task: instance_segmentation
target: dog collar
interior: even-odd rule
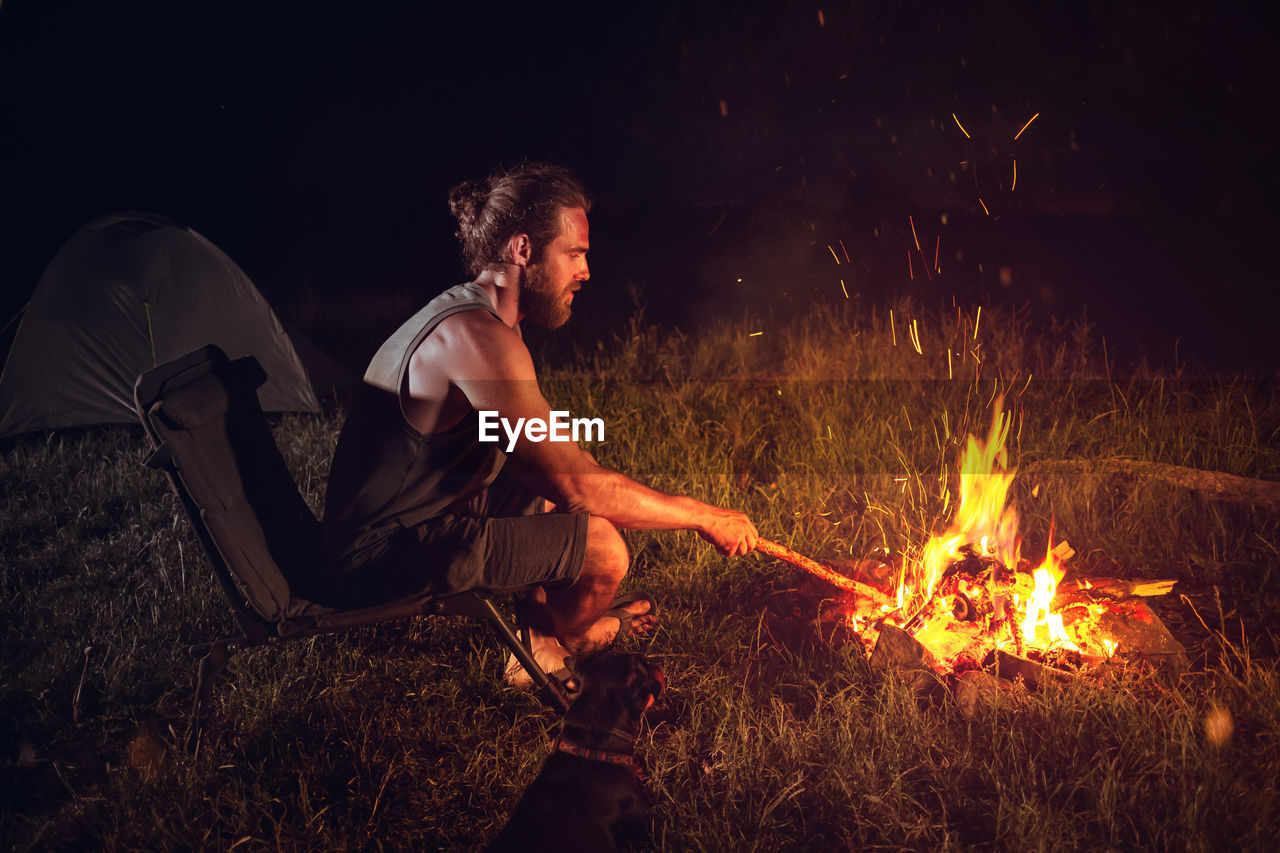
[[[604,762],[626,767],[638,775],[639,770],[631,754],[591,748],[562,740],[557,740],[554,750],[584,759]]]

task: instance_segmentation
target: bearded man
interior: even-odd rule
[[[621,633],[647,633],[655,626],[655,602],[647,594],[614,600],[630,557],[618,529],[693,529],[727,555],[742,555],[754,549],[758,532],[743,513],[654,490],[599,464],[574,442],[517,440],[508,455],[495,443],[481,441],[479,412],[494,412],[508,423],[551,422],[551,407],[541,394],[531,356],[520,335],[521,321],[553,329],[568,321],[574,296],[588,279],[588,197],[577,179],[565,169],[547,165],[526,165],[454,188],[449,197],[471,280],[435,297],[386,341],[371,361],[357,400],[341,432],[331,471],[324,517],[333,589],[345,606],[389,600],[424,591],[447,594],[476,589],[500,593],[530,590],[529,623],[535,661],[558,676],[570,657],[605,645]],[[512,684],[530,683],[513,656],[506,672]]]

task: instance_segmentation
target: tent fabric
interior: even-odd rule
[[[319,412],[320,406],[299,357],[275,314],[243,271],[215,245],[189,227],[153,214],[124,212],[97,219],[76,232],[59,251],[40,280],[18,329],[0,381],[0,438],[42,430],[106,423],[133,423],[136,419],[132,396],[134,380],[143,371],[207,344],[216,344],[233,358],[253,354],[270,377],[259,393],[265,412]]]

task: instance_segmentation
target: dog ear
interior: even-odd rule
[[[618,656],[607,648],[590,652],[578,658],[574,663],[575,674],[587,680],[598,678],[606,678],[608,674],[608,666],[610,659]]]

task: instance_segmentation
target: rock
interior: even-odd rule
[[[1021,681],[1026,687],[1034,690],[1042,683],[1049,680],[1066,680],[1069,676],[1060,671],[1032,660],[1009,653],[996,648],[984,659],[982,666],[985,671],[992,672],[1001,679],[1011,682]]]
[[[878,639],[870,659],[871,666],[880,671],[895,669],[901,670],[922,669],[934,670],[935,662],[931,653],[913,637],[902,629],[886,624],[880,630]]]
[[[1153,664],[1169,666],[1178,671],[1187,669],[1189,664],[1184,647],[1173,636],[1143,599],[1131,599],[1111,605],[1096,621],[1097,630],[1109,636],[1116,645],[1115,653],[1119,656],[1137,656]]]
[[[869,661],[872,669],[883,674],[894,672],[910,687],[917,698],[939,703],[946,695],[945,685],[936,673],[936,663],[928,650],[906,631],[890,625],[883,625]]]
[[[1014,704],[1021,704],[1029,693],[1024,686],[982,671],[972,670],[963,673],[955,678],[952,691],[954,699],[962,714],[969,719]]]

